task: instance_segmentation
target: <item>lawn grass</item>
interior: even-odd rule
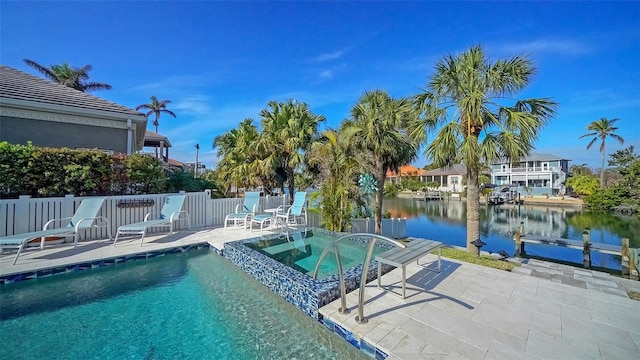
[[[519,267],[520,263],[516,262],[497,260],[487,255],[483,255],[480,257],[465,250],[461,249],[446,247],[442,247],[442,256],[452,259],[464,262],[477,264],[479,265],[497,269],[501,270],[510,271],[515,267]]]
[[[634,300],[640,301],[640,292],[634,291],[629,291],[627,292],[630,298]]]

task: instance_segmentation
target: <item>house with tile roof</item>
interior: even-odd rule
[[[491,183],[498,185],[514,185],[519,187],[518,189],[522,194],[522,190],[526,187],[531,195],[564,195],[566,191],[565,182],[569,175],[569,160],[557,155],[549,154],[537,154],[533,153],[515,161],[501,160],[495,161],[490,164],[491,172]]]
[[[45,147],[65,147],[75,149],[97,148],[112,153],[124,153],[129,155],[141,151],[144,145],[147,118],[140,112],[81,91],[34,76],[7,66],[0,65],[0,141],[6,141],[13,144],[25,144],[30,141],[36,146]]]
[[[403,178],[416,178],[424,183],[435,182],[439,184],[439,187],[435,190],[456,192],[464,190],[463,189],[462,181],[464,176],[466,176],[466,167],[462,164],[454,164],[453,166],[429,170],[421,169],[411,165],[405,165],[401,166],[398,172],[388,171],[386,177],[388,183],[400,183]]]
[[[411,165],[403,165],[399,167],[399,171],[397,172],[389,170],[386,174],[386,182],[394,184],[399,183],[403,177],[408,178],[417,178],[422,181],[424,181],[422,176],[426,171]]]

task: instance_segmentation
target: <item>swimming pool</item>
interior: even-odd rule
[[[324,232],[310,230],[281,236],[275,238],[246,241],[245,245],[279,262],[308,275],[312,276],[320,255],[324,249],[330,246],[337,237]],[[348,269],[360,265],[364,261],[368,244],[364,242],[348,240],[338,243],[341,261],[344,269]],[[317,278],[321,280],[338,273],[336,257],[331,254],[324,259],[319,269]],[[388,249],[378,245],[373,251],[373,258]]]
[[[0,286],[0,331],[3,341],[0,351],[1,359],[101,359],[105,358],[160,359],[214,359],[301,358],[350,359],[367,358],[362,352],[295,308],[208,249],[203,249],[130,262],[108,267]]]

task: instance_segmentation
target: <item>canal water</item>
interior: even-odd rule
[[[512,236],[523,222],[525,233],[577,240],[582,240],[582,234],[586,227],[591,228],[591,241],[596,242],[621,245],[621,238],[629,238],[631,247],[640,248],[640,220],[636,217],[621,217],[610,214],[594,213],[576,208],[505,204],[503,205],[480,205],[480,237],[486,244],[481,250],[496,252],[504,250],[513,256],[515,252],[515,244]],[[406,236],[435,240],[450,245],[466,247],[466,201],[447,200],[437,201],[425,201],[397,198],[386,198],[383,204],[383,211],[389,211],[394,218],[407,217]],[[579,250],[547,245],[526,244],[526,255],[582,265],[582,252]],[[616,256],[592,252],[592,266],[614,270],[621,270],[621,256]]]

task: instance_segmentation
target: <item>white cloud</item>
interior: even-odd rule
[[[144,84],[135,86],[127,90],[135,93],[147,95],[149,96],[154,95],[161,99],[164,99],[162,93],[173,92],[177,89],[190,89],[199,88],[212,84],[205,76],[185,75],[178,76],[171,76],[153,83]]]
[[[195,95],[187,96],[171,104],[174,112],[178,112],[191,115],[198,116],[203,116],[210,115],[212,111],[212,99],[205,95],[201,94],[199,95]]]
[[[534,53],[549,53],[571,55],[579,55],[588,53],[592,51],[591,48],[580,42],[573,40],[543,39],[538,39],[524,42],[512,43],[507,43],[491,46],[492,50],[501,53],[511,54],[510,56],[521,53],[525,54]]]
[[[313,61],[317,62],[321,62],[333,60],[341,58],[346,52],[345,50],[339,50],[334,52],[328,53],[324,53],[317,56],[311,59]]]
[[[333,71],[329,70],[323,70],[319,75],[320,78],[326,80],[332,79],[334,75]]]

